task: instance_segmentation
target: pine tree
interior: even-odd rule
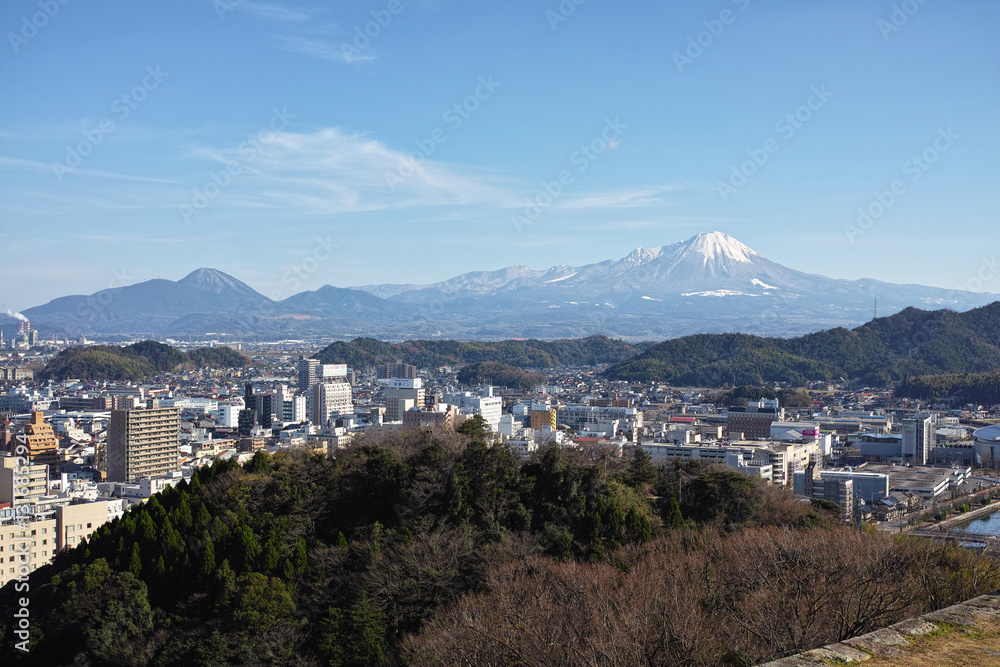
[[[142,570],[142,560],[140,547],[138,543],[134,543],[133,546],[128,566],[128,571],[132,573],[137,578],[141,578]]]

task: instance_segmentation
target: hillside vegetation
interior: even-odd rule
[[[953,397],[964,403],[971,403],[987,405],[995,405],[1000,403],[1000,372],[991,374],[956,374],[926,375],[907,379],[896,388],[896,396],[928,400],[939,400]]]
[[[39,375],[42,380],[75,378],[83,380],[136,381],[162,372],[195,367],[211,367],[224,368],[243,367],[249,364],[249,358],[241,352],[224,347],[195,349],[187,353],[167,345],[152,341],[143,341],[125,347],[103,346],[72,347],[62,351],[46,365]]]
[[[841,639],[990,590],[1000,582],[994,563],[963,549],[881,533],[864,534],[841,524],[822,507],[800,502],[783,489],[766,487],[734,471],[696,466],[656,468],[644,454],[623,459],[602,450],[544,448],[522,463],[503,447],[485,445],[485,423],[474,417],[456,434],[417,430],[368,435],[332,460],[305,452],[258,453],[244,469],[229,461],[199,470],[191,483],[163,493],[95,532],[94,538],[32,574],[29,593],[0,590],[0,614],[11,619],[19,597],[31,595],[30,655],[14,650],[11,623],[0,624],[0,664],[215,665],[227,664],[364,665],[608,665],[747,665]]]
[[[519,367],[540,369],[563,366],[609,364],[627,359],[645,350],[650,344],[631,344],[601,336],[592,336],[587,338],[550,341],[532,340],[508,340],[491,342],[425,341],[409,341],[397,344],[387,343],[367,338],[359,338],[349,342],[337,342],[329,345],[315,356],[324,363],[343,363],[355,369],[363,369],[384,363],[405,363],[424,368],[455,366],[483,362],[497,362]]]
[[[517,388],[528,390],[545,381],[545,376],[538,373],[529,372],[510,365],[497,362],[478,362],[465,366],[458,374],[456,379],[465,384],[488,384],[502,387]]]
[[[1000,301],[962,314],[947,310],[929,311],[909,308],[889,317],[879,318],[853,330],[839,328],[790,339],[766,338],[742,334],[707,334],[684,337],[655,345],[633,358],[616,364],[604,371],[608,378],[641,382],[657,381],[689,386],[735,386],[782,382],[801,387],[809,381],[835,381],[841,379],[879,385],[901,381],[914,376],[948,373],[986,373],[1000,371]]]

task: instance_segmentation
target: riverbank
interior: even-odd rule
[[[967,512],[951,517],[930,527],[942,530],[948,530],[959,524],[989,515],[1000,510],[1000,500],[992,502],[988,505],[978,507]]]

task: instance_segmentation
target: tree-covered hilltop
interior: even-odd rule
[[[203,367],[224,369],[229,368],[242,368],[250,365],[251,360],[245,353],[225,346],[202,348],[191,350],[187,354],[196,366]]]
[[[932,401],[953,398],[963,403],[971,403],[987,405],[995,405],[1000,403],[1000,372],[991,374],[953,374],[927,375],[909,378],[901,383],[896,389],[896,396]]]
[[[598,365],[618,362],[638,354],[652,344],[646,343],[633,344],[596,335],[585,338],[552,341],[530,340],[508,340],[492,342],[428,341],[409,341],[397,344],[387,343],[367,338],[359,338],[349,342],[336,342],[326,347],[315,356],[324,363],[343,363],[355,369],[363,369],[386,363],[406,363],[422,368],[462,365],[483,362],[498,362],[522,368],[546,368],[579,365]]]
[[[196,349],[186,353],[171,346],[153,341],[142,341],[125,347],[105,346],[101,345],[73,347],[62,351],[46,365],[39,375],[42,380],[76,378],[83,380],[138,381],[161,372],[198,367],[233,368],[249,365],[249,358],[241,352],[224,347]]]
[[[497,386],[529,390],[533,387],[544,382],[545,376],[538,373],[525,371],[514,366],[497,362],[477,362],[463,367],[457,376],[458,381],[465,384],[489,384]]]
[[[718,406],[736,406],[743,405],[750,401],[758,401],[762,399],[777,399],[782,407],[791,408],[812,407],[812,399],[808,392],[800,389],[778,389],[768,386],[741,386],[729,391],[719,392],[714,395],[710,396],[710,400]]]
[[[11,624],[0,624],[1,664],[219,665],[236,663],[313,665],[576,664],[698,665],[747,664],[842,639],[997,587],[996,565],[971,551],[875,532],[865,535],[840,524],[825,508],[796,500],[784,489],[766,487],[732,470],[691,465],[656,468],[642,452],[622,458],[607,450],[543,448],[522,463],[503,446],[487,446],[482,418],[472,418],[456,434],[419,430],[365,435],[333,460],[306,452],[259,453],[243,468],[229,461],[198,470],[192,482],[162,493],[97,531],[91,539],[31,575],[29,592],[0,589],[0,613],[11,619],[21,597],[30,597],[30,654],[15,650]]]
[[[838,328],[789,339],[766,338],[742,334],[705,334],[685,337],[655,345],[633,358],[616,364],[605,371],[608,378],[642,382],[657,381],[690,386],[756,385],[777,382],[800,386],[810,381],[852,380],[870,384],[897,382],[912,376],[945,373],[986,373],[1000,370],[1000,301],[962,314],[947,310],[927,311],[909,308],[889,317],[879,318],[853,330]]]

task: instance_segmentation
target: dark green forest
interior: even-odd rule
[[[203,348],[193,350],[187,353],[167,345],[153,341],[144,341],[124,347],[102,346],[73,347],[62,351],[46,365],[39,375],[42,380],[76,378],[84,380],[108,380],[112,381],[139,380],[162,372],[199,367],[231,368],[248,366],[250,360],[245,354],[227,347]]]
[[[684,337],[655,345],[632,359],[615,364],[604,372],[608,378],[640,382],[660,381],[676,385],[712,387],[754,385],[779,382],[801,387],[811,381],[852,381],[881,386],[915,376],[948,373],[986,373],[1000,370],[1000,301],[985,307],[961,313],[948,310],[928,311],[910,308],[888,317],[879,318],[853,330],[837,328],[790,339],[766,338],[742,334],[704,334]]]
[[[357,370],[387,363],[406,363],[422,368],[433,368],[443,366],[455,366],[483,362],[498,362],[522,368],[540,369],[576,365],[598,365],[618,362],[629,358],[648,348],[652,343],[631,344],[602,336],[591,336],[586,338],[551,341],[530,340],[508,340],[492,342],[428,341],[409,341],[397,344],[387,343],[367,338],[359,338],[349,342],[336,342],[326,347],[315,356],[324,363],[343,363]]]
[[[1000,404],[1000,374],[964,374],[927,375],[909,378],[901,383],[896,389],[896,396],[913,398],[932,401],[956,397],[960,402],[988,405]]]
[[[458,381],[465,384],[489,384],[497,386],[530,390],[534,385],[542,384],[545,380],[545,376],[538,373],[526,371],[510,365],[497,362],[478,362],[464,366],[457,376]]]
[[[851,636],[997,588],[997,564],[962,548],[878,532],[862,533],[840,523],[826,503],[802,503],[784,489],[765,486],[734,471],[691,464],[657,468],[642,452],[621,457],[608,450],[543,448],[522,462],[503,446],[487,446],[485,425],[475,417],[456,433],[419,430],[367,435],[333,459],[302,451],[257,455],[243,467],[228,461],[199,470],[191,482],[162,493],[97,531],[91,539],[30,576],[30,593],[15,593],[12,584],[0,591],[0,613],[10,619],[20,596],[31,598],[31,653],[16,651],[9,623],[0,625],[0,663],[7,665],[401,665],[487,664],[492,665],[747,665]]]

